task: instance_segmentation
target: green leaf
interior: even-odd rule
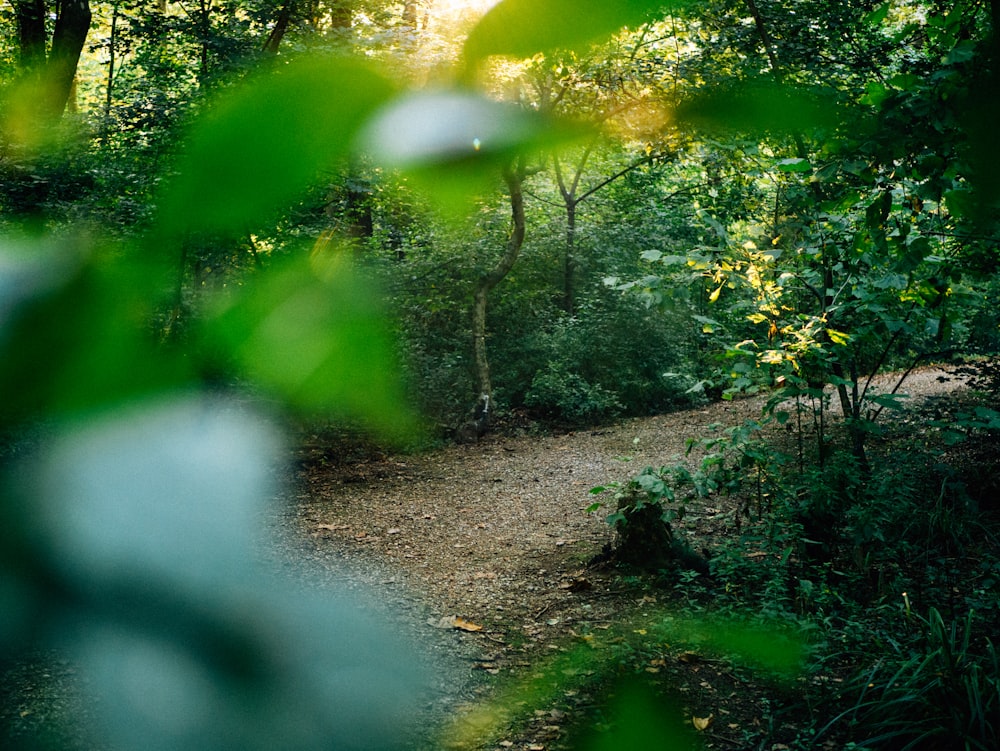
[[[982,422],[982,427],[986,429],[993,430],[1000,429],[1000,412],[991,408],[978,406],[973,409],[977,419]]]
[[[206,322],[203,334],[206,350],[220,358],[220,367],[233,366],[244,376],[293,407],[308,413],[324,413],[358,419],[391,437],[401,437],[414,428],[414,419],[403,398],[393,341],[379,303],[380,295],[351,267],[347,253],[327,254],[314,252],[311,258],[297,260],[284,267],[272,268],[242,287],[241,294],[223,304]]]
[[[953,217],[962,218],[974,216],[976,208],[976,199],[975,195],[972,191],[961,188],[946,191],[943,195],[943,198],[948,211]]]
[[[172,238],[187,232],[214,233],[244,232],[261,224],[294,201],[315,179],[348,154],[360,125],[393,93],[394,86],[367,66],[352,60],[299,60],[252,80],[216,101],[194,127],[187,148],[177,168],[178,176],[168,185],[160,199],[160,233],[155,239]]]
[[[98,252],[85,264],[81,247],[70,241],[26,241],[21,245],[7,240],[0,247],[0,393],[17,395],[0,403],[0,424],[65,412],[82,412],[184,384],[190,377],[188,365],[169,348],[155,346],[147,330],[157,301],[157,270],[146,266],[144,262],[103,257]]]
[[[609,708],[607,727],[600,732],[589,733],[584,744],[579,747],[587,751],[620,751],[624,749],[652,749],[695,748],[693,727],[682,723],[679,708],[666,701],[651,688],[643,684],[636,678],[611,692],[613,699]]]
[[[121,577],[133,577],[141,583],[167,581],[179,590],[218,583],[246,563],[246,550],[252,546],[262,511],[275,491],[273,473],[266,468],[280,445],[275,429],[253,416],[200,396],[166,398],[162,396],[99,416],[60,436],[39,470],[44,482],[42,522],[61,552],[57,562],[68,579],[87,585]],[[146,483],[140,493],[135,484],[140,476]]]
[[[760,625],[715,618],[674,624],[664,623],[664,635],[703,644],[708,649],[720,652],[731,658],[760,667],[786,677],[791,677],[800,672],[805,655],[804,646],[790,630],[777,626]]]
[[[900,73],[890,78],[887,82],[889,86],[899,89],[904,90],[912,89],[921,84],[922,79],[914,73]]]
[[[864,22],[873,26],[879,26],[886,18],[890,9],[891,3],[887,2],[877,7],[864,17]]]
[[[902,290],[907,288],[908,284],[908,280],[905,275],[898,273],[889,273],[874,282],[874,286],[879,289],[891,289]]]
[[[876,108],[880,107],[891,94],[889,87],[880,82],[874,81],[866,84],[865,93],[860,99],[861,103]]]
[[[416,716],[416,699],[426,687],[411,646],[346,595],[306,590],[257,555],[277,496],[282,448],[277,429],[255,416],[248,406],[195,395],[162,397],[140,402],[60,430],[50,424],[41,454],[23,469],[26,532],[32,566],[44,566],[47,578],[14,576],[15,587],[4,586],[4,604],[38,586],[26,604],[42,603],[54,615],[40,630],[56,632],[60,651],[85,676],[97,746],[102,748],[200,751],[396,747],[404,726]]]
[[[608,515],[605,520],[608,525],[612,527],[626,524],[627,520],[625,514],[619,510]]]
[[[692,318],[696,321],[702,324],[702,331],[705,333],[712,333],[717,328],[721,328],[721,324],[715,320],[701,315],[693,314]]]
[[[780,171],[788,173],[800,173],[812,171],[812,165],[807,159],[797,158],[788,158],[777,161],[777,167]]]
[[[562,49],[581,49],[628,26],[635,26],[642,23],[652,14],[660,11],[666,6],[678,5],[677,0],[503,0],[487,12],[471,31],[464,45],[463,58],[466,76],[471,77],[481,60],[494,55],[500,55],[523,59],[539,53]]]

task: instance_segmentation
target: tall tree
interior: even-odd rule
[[[461,427],[459,437],[465,439],[473,438],[483,434],[489,428],[490,410],[493,389],[491,373],[486,344],[486,323],[489,294],[507,275],[513,267],[524,243],[526,231],[523,185],[526,174],[524,166],[519,160],[516,165],[506,168],[503,175],[507,189],[511,210],[511,231],[501,256],[493,267],[479,278],[475,286],[472,315],[473,347],[477,384],[480,394],[471,420]]]
[[[57,120],[62,116],[72,95],[77,68],[90,28],[92,15],[88,0],[62,0],[50,3],[43,0],[12,0],[16,17],[21,76],[38,92],[34,96],[34,116],[46,121]],[[47,20],[54,13],[55,17],[50,40],[48,32]]]

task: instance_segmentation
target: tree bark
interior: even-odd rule
[[[90,29],[92,14],[88,0],[60,0],[49,51],[46,55],[47,38],[45,24],[48,9],[45,0],[17,0],[14,5],[18,34],[21,73],[38,91],[35,113],[42,122],[58,120],[65,111],[73,90],[77,66]]]
[[[198,20],[199,36],[200,34],[199,70],[198,79],[200,87],[205,87],[208,81],[209,75],[209,48],[211,32],[211,17],[212,5],[210,0],[200,0]]]
[[[113,4],[108,47],[109,53],[107,78],[106,83],[104,109],[104,119],[101,138],[102,144],[106,143],[109,136],[111,115],[113,100],[113,90],[116,62],[116,48],[118,40],[117,33],[117,26],[119,15],[119,5],[117,1]]]
[[[19,62],[21,69],[24,73],[38,72],[44,67],[46,60],[46,48],[47,38],[45,26],[46,9],[44,0],[19,0],[14,6],[17,28],[19,48]]]
[[[486,343],[486,323],[489,294],[508,274],[516,261],[524,242],[526,226],[523,191],[524,172],[521,165],[504,169],[504,179],[507,186],[512,216],[512,229],[503,254],[495,266],[478,280],[474,293],[472,316],[473,346],[474,362],[479,393],[472,419],[459,430],[468,438],[472,438],[470,428],[475,431],[477,437],[488,429],[492,390],[491,372]]]
[[[49,114],[55,118],[59,118],[65,110],[73,89],[78,63],[90,29],[92,15],[88,0],[62,0],[55,24],[46,74],[49,86]]]
[[[576,266],[577,206],[578,202],[574,200],[567,200],[565,205],[566,213],[566,226],[563,273],[564,277],[563,304],[564,311],[569,315],[573,315],[575,311],[575,284]]]
[[[276,18],[275,24],[263,46],[264,55],[273,56],[277,54],[280,44],[286,34],[292,15],[295,5],[294,0],[283,4],[280,9]]]

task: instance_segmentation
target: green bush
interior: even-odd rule
[[[620,414],[623,408],[613,393],[600,386],[589,383],[579,375],[569,372],[559,363],[550,363],[547,369],[536,374],[525,397],[525,404],[550,419],[574,425],[595,424]]]

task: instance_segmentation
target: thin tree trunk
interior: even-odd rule
[[[286,34],[293,12],[295,5],[294,0],[283,4],[275,21],[275,24],[268,37],[263,47],[264,55],[273,56],[277,54],[280,44]]]
[[[343,31],[349,30],[352,26],[354,13],[350,3],[342,1],[331,4],[328,10],[328,15],[331,25],[334,30]]]
[[[419,17],[417,4],[416,0],[405,0],[403,11],[403,25],[413,31],[417,30],[419,22]]]
[[[479,396],[472,420],[460,429],[466,438],[472,438],[472,431],[476,438],[488,429],[490,404],[492,400],[491,370],[486,345],[486,323],[489,294],[507,275],[516,261],[524,242],[526,225],[522,184],[524,176],[522,166],[504,169],[504,179],[508,189],[512,218],[512,229],[503,254],[493,269],[479,279],[475,288],[472,315],[473,351]]]
[[[575,308],[575,284],[576,262],[576,216],[577,202],[567,200],[565,207],[567,223],[565,241],[563,277],[564,275],[563,308],[568,315],[573,315]]]
[[[119,14],[119,5],[116,1],[113,6],[109,38],[109,55],[104,107],[104,119],[101,140],[104,145],[107,141],[110,129],[110,121],[113,98],[113,87],[115,72],[116,60],[117,26]]]
[[[200,87],[205,87],[209,74],[209,40],[211,29],[211,12],[212,8],[210,0],[200,0],[199,15],[198,25],[201,45],[200,50],[200,60],[198,80]]]

